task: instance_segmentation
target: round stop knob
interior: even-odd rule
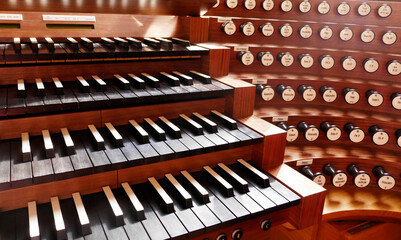
[[[393,188],[395,186],[396,182],[395,178],[384,169],[385,168],[381,166],[377,166],[372,169],[373,176],[374,175],[377,179],[377,183],[380,188],[384,190],[389,190]]]
[[[268,85],[264,86],[260,84],[259,83],[256,87],[256,90],[260,97],[265,101],[269,101],[273,99],[275,94],[274,89],[270,86]]]
[[[313,172],[309,166],[305,166],[301,168],[301,173],[310,179],[314,182],[323,187],[325,185],[326,179],[323,173],[319,172],[313,173]]]
[[[274,32],[274,28],[272,24],[270,23],[265,23],[261,25],[260,25],[258,29],[259,29],[259,32],[263,34],[263,35],[267,37],[271,36]]]
[[[353,123],[347,123],[344,128],[345,131],[348,135],[349,140],[354,143],[358,143],[362,141],[365,137],[365,133],[364,132],[360,127],[356,127]]]
[[[334,65],[335,61],[333,57],[330,55],[323,55],[319,56],[318,60],[322,68],[326,70],[331,69]]]
[[[306,140],[311,142],[316,140],[319,136],[319,131],[317,127],[313,125],[310,125],[304,121],[300,121],[297,126],[299,130],[303,132]]]
[[[384,100],[383,95],[378,92],[374,90],[368,90],[366,93],[366,97],[369,105],[373,107],[377,107],[383,104]]]
[[[317,94],[315,89],[313,87],[304,85],[299,85],[297,89],[298,93],[301,94],[302,98],[306,101],[309,102],[313,101],[316,97]]]
[[[224,233],[220,233],[216,238],[216,240],[228,240],[227,235]]]
[[[399,61],[395,60],[390,60],[392,61],[387,62],[386,67],[387,67],[387,71],[390,75],[395,76],[399,75],[401,72],[401,63]]]
[[[325,174],[331,177],[331,180],[332,184],[336,187],[341,187],[345,185],[347,181],[347,176],[345,172],[341,170],[335,170],[333,166],[329,163],[324,166],[323,169],[324,174]]]
[[[280,62],[282,66],[287,67],[291,66],[293,64],[294,60],[294,58],[291,53],[287,52],[281,52],[283,53],[279,53],[277,56],[278,61]]]
[[[243,231],[240,229],[238,228],[233,230],[231,235],[232,239],[236,240],[240,240],[243,236]]]
[[[355,69],[357,65],[357,64],[356,60],[351,56],[347,56],[342,58],[341,59],[341,64],[344,70],[349,71],[351,71]]]
[[[247,22],[240,25],[240,31],[246,36],[250,36],[254,34],[255,30],[255,28],[252,22]]]
[[[380,146],[387,144],[389,140],[389,135],[386,131],[382,129],[378,126],[376,125],[374,125],[370,127],[368,131],[372,138],[373,143]]]
[[[227,21],[229,22],[225,22],[221,25],[221,29],[225,34],[229,35],[233,35],[236,31],[236,26],[234,22],[232,21]]]
[[[295,97],[295,93],[294,89],[290,86],[285,86],[282,84],[280,84],[276,86],[276,92],[280,95],[283,100],[287,102],[292,101]]]
[[[396,142],[399,147],[401,147],[401,129],[398,129],[395,134],[396,136]]]
[[[286,131],[287,131],[287,135],[286,139],[288,142],[292,142],[296,140],[298,138],[299,132],[297,128],[294,127],[296,126],[288,126],[283,122],[279,122],[275,125],[277,126]]]
[[[242,64],[247,66],[252,64],[254,60],[254,58],[253,54],[249,51],[242,51],[237,53],[237,58]]]
[[[274,56],[269,52],[259,52],[257,55],[257,60],[264,66],[270,66],[274,61]]]
[[[354,185],[360,188],[363,188],[369,185],[370,181],[370,176],[367,172],[359,170],[358,166],[356,164],[352,164],[348,166],[347,170],[349,174],[353,176],[353,181]]]
[[[271,221],[268,219],[266,219],[262,221],[260,225],[260,228],[264,231],[268,231],[270,229],[271,225]]]
[[[331,87],[326,86],[322,86],[321,88],[320,86],[319,93],[321,94],[324,101],[330,103],[335,101],[337,97],[337,92]]]
[[[394,108],[398,110],[400,110],[401,108],[401,93],[393,93],[391,96],[391,103],[393,107]]]
[[[342,92],[344,99],[347,103],[352,105],[357,103],[359,101],[360,97],[359,92],[358,94],[357,90],[349,88],[344,88]]]
[[[335,141],[339,139],[341,136],[341,129],[334,125],[331,124],[327,121],[321,123],[321,128],[324,133],[325,131],[326,138],[331,141]]]
[[[298,61],[302,67],[307,69],[308,68],[312,67],[312,66],[314,62],[313,57],[309,54],[299,54],[297,60],[298,58]]]

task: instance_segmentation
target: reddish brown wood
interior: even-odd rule
[[[230,49],[226,47],[220,45],[210,44],[199,44],[199,46],[209,49],[210,53],[209,51],[210,56],[208,60],[208,61],[203,62],[203,71],[209,72],[209,74],[213,77],[220,77],[225,76],[229,73],[230,53]]]
[[[189,19],[190,24],[189,28],[190,30],[189,34],[189,38],[190,42],[195,43],[200,43],[207,42],[209,37],[208,33],[209,31],[209,18],[191,17]]]

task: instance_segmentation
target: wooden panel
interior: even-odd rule
[[[254,130],[265,136],[263,143],[254,146],[254,151],[252,161],[259,167],[263,169],[267,170],[283,163],[284,155],[286,140],[286,132],[272,124],[257,117],[253,116],[239,119],[239,121]]]
[[[265,11],[262,7],[262,5],[260,1],[253,10],[246,10],[241,1],[235,9],[230,9],[225,5],[225,1],[221,1],[218,7],[209,10],[206,15],[211,16],[247,17],[251,16],[255,18],[264,18],[268,17],[274,19],[278,19],[301,20],[306,21],[329,22],[363,24],[367,24],[385,26],[393,25],[394,26],[400,26],[398,22],[401,6],[400,2],[392,1],[370,1],[368,2],[371,7],[371,11],[369,15],[364,17],[358,15],[357,10],[358,6],[365,1],[361,0],[351,1],[345,1],[350,5],[351,9],[347,15],[341,17],[337,12],[337,7],[342,1],[329,2],[331,9],[326,15],[318,14],[317,7],[321,0],[309,0],[313,8],[307,13],[301,13],[298,7],[302,0],[292,0],[293,7],[292,10],[286,13],[280,9],[280,5],[281,1],[274,1],[274,8],[270,11]],[[392,7],[392,14],[386,18],[382,18],[378,16],[377,11],[378,7],[385,2]]]
[[[235,118],[247,117],[253,114],[254,105],[255,101],[255,86],[246,82],[242,81],[234,80],[227,77],[219,79],[218,80],[230,86],[234,87],[234,94],[227,96],[226,104],[226,108],[228,113]]]
[[[209,18],[191,17],[190,18],[190,29],[189,38],[190,42],[194,43],[198,43],[207,42],[209,37],[208,35],[209,29]]]
[[[27,206],[27,202],[35,200],[39,204],[49,202],[51,197],[57,196],[61,199],[71,198],[71,193],[75,192],[79,192],[83,195],[102,191],[102,187],[105,186],[117,187],[117,171],[110,171],[107,172],[80,177],[60,181],[34,185],[28,187],[8,190],[4,191],[0,191],[0,207],[1,211],[5,211],[13,209],[25,207]]]
[[[203,166],[208,165],[212,167],[218,165],[216,164],[221,162],[228,164],[234,163],[237,159],[242,158],[246,160],[251,159],[252,155],[252,146],[246,146],[217,152],[182,158],[173,160],[135,167],[123,169],[119,170],[118,179],[119,184],[125,182],[129,182],[130,184],[134,184],[146,181],[147,178],[151,176],[155,177],[157,179],[164,177],[165,173],[170,173],[176,176],[182,170],[187,170],[188,172],[201,171]]]
[[[112,2],[106,1],[87,0],[81,1],[63,0],[41,1],[28,2],[24,0],[17,0],[15,1],[8,1],[3,3],[2,10],[7,11],[31,11],[62,12],[64,15],[64,12],[105,13],[133,14],[166,15],[184,15],[182,16],[192,15],[199,16],[202,10],[204,11],[214,5],[217,2],[213,0],[202,0],[193,2],[189,2],[185,0],[169,0],[143,1],[139,0],[121,1]]]
[[[25,79],[25,82],[34,82],[36,78],[41,78],[45,81],[52,81],[52,77],[59,77],[61,81],[75,81],[77,76],[82,76],[90,79],[92,75],[97,75],[102,78],[113,78],[113,75],[117,73],[122,75],[130,73],[137,74],[142,72],[146,72],[149,74],[158,74],[162,71],[168,72],[175,71],[179,71],[185,73],[194,70],[201,71],[201,63],[209,56],[203,56],[205,57],[183,60],[177,60],[167,61],[163,59],[150,61],[132,62],[119,62],[97,63],[66,64],[60,65],[27,66],[10,67],[6,66],[0,67],[0,74],[2,77],[0,81],[1,85],[8,84],[16,84],[17,79]],[[68,67],[68,71],[64,70]]]
[[[41,135],[43,130],[47,129],[52,133],[60,132],[60,128],[66,127],[71,131],[77,130],[86,129],[88,124],[94,124],[98,127],[102,126],[101,125],[101,111],[92,111],[88,112],[83,112],[62,114],[52,115],[33,117],[12,119],[2,120],[0,126],[0,139],[20,138],[22,132],[28,132],[32,136],[37,135]]]
[[[201,114],[208,114],[211,110],[215,110],[219,111],[224,112],[225,103],[225,99],[222,98],[218,99],[213,99],[207,100],[195,101],[172,103],[167,105],[163,104],[126,108],[122,108],[103,110],[102,113],[102,123],[110,122],[116,125],[120,125],[127,124],[129,120],[142,121],[146,116],[155,120],[160,116],[164,116],[168,119],[178,118],[178,114],[191,114],[194,112],[198,112]]]
[[[210,76],[215,77],[220,77],[225,76],[229,73],[230,53],[230,49],[222,46],[221,45],[209,44],[197,44],[200,46],[206,48],[210,50],[209,53],[210,57],[207,61],[203,62],[203,71],[208,72]]]
[[[290,218],[292,222],[296,227],[301,229],[307,227],[311,226],[320,222],[322,215],[326,190],[313,182],[287,165],[283,164],[275,168],[270,169],[268,172],[288,187],[295,191],[297,194],[301,196],[301,202],[290,214]]]

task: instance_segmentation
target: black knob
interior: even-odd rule
[[[234,34],[236,30],[236,26],[234,22],[232,21],[226,21],[228,22],[224,22],[221,26],[221,30],[228,35],[232,35]]]
[[[371,89],[366,92],[366,97],[369,105],[373,107],[377,107],[381,105],[384,101],[383,95],[376,91]]]
[[[228,240],[227,235],[224,233],[220,233],[216,238],[216,240]]]
[[[399,75],[401,72],[401,63],[399,61],[395,60],[390,60],[392,61],[387,62],[386,66],[387,70],[388,73],[393,76]]]
[[[344,70],[349,71],[350,71],[354,70],[357,64],[355,59],[351,56],[344,56],[346,57],[342,57],[340,61],[342,66]]]
[[[260,225],[260,228],[264,231],[268,231],[270,229],[271,225],[271,221],[268,219],[266,219],[262,221]]]
[[[313,87],[304,85],[299,85],[297,89],[298,93],[300,93],[302,97],[305,101],[309,102],[313,101],[316,97],[317,94],[315,89]]]
[[[274,89],[270,86],[269,85],[263,86],[262,84],[258,84],[256,87],[256,91],[259,95],[264,101],[268,101],[272,100],[275,94],[275,93]]]
[[[323,86],[319,88],[319,93],[321,94],[324,101],[330,103],[335,101],[337,97],[337,93],[335,89],[331,87],[325,86]]]
[[[255,33],[255,28],[252,22],[246,22],[240,25],[240,30],[245,36],[249,36],[253,35],[254,31]]]
[[[377,183],[380,188],[384,190],[388,190],[393,188],[394,187],[396,182],[395,178],[384,169],[385,168],[381,166],[377,166],[372,169],[373,176],[374,175],[377,179]]]
[[[288,67],[292,65],[294,60],[294,57],[290,54],[292,53],[286,52],[282,52],[277,55],[277,59],[284,67]]]
[[[274,56],[269,52],[259,52],[257,55],[257,60],[262,63],[263,66],[270,66],[274,61]]]
[[[274,30],[274,28],[271,23],[265,23],[261,25],[260,25],[258,29],[259,29],[259,32],[263,34],[265,36],[271,36],[273,34]]]
[[[282,100],[286,101],[288,102],[293,100],[295,96],[295,92],[291,86],[285,86],[282,84],[280,84],[276,86],[276,92],[281,95]]]
[[[323,55],[319,56],[318,60],[322,68],[327,70],[332,68],[333,67],[335,62],[333,57],[330,55]]]
[[[362,141],[364,139],[365,135],[364,131],[359,127],[357,127],[352,123],[347,123],[344,127],[344,129],[348,135],[349,140],[354,143],[358,143]]]
[[[391,96],[391,101],[392,107],[398,110],[400,110],[401,108],[401,93],[393,93]]]
[[[309,166],[305,166],[301,168],[301,173],[303,174],[310,179],[316,183],[321,186],[324,186],[326,180],[324,174],[320,172],[313,173],[313,172]]]
[[[331,181],[333,185],[337,187],[341,187],[344,186],[347,181],[347,176],[344,171],[340,170],[338,170],[336,171],[333,166],[329,163],[329,164],[324,165],[323,169],[323,173],[329,176],[331,176]]]
[[[335,141],[339,139],[341,136],[341,129],[339,128],[335,125],[330,124],[328,121],[324,121],[326,122],[322,122],[320,126],[322,131],[325,132],[326,138],[331,141]]]
[[[237,228],[238,229],[234,229],[231,235],[232,239],[236,240],[240,240],[243,236],[243,231],[241,229]]]
[[[344,97],[345,101],[349,104],[355,104],[359,101],[360,97],[359,92],[358,94],[357,90],[350,88],[347,87],[342,90],[342,94]]]
[[[275,125],[282,129],[287,131],[287,136],[286,138],[288,142],[292,142],[296,140],[298,137],[299,133],[297,128],[294,127],[296,126],[285,126],[287,125],[283,122],[279,122]]]
[[[313,57],[309,54],[299,54],[297,58],[298,61],[302,67],[307,69],[308,68],[312,67],[312,66],[314,62]]]
[[[379,68],[379,62],[374,58],[368,58],[364,60],[363,63],[364,70],[369,73],[373,73],[377,71]]]
[[[237,53],[237,59],[243,64],[247,66],[253,63],[254,59],[254,57],[252,53],[253,52],[247,51],[242,51]]]
[[[378,126],[376,125],[374,125],[370,127],[368,131],[372,138],[373,143],[380,146],[383,145],[387,144],[389,140],[389,135],[386,131],[382,129]]]
[[[398,129],[395,134],[396,136],[396,142],[399,147],[401,147],[401,129]]]
[[[292,28],[293,27],[289,24],[288,23],[281,25],[278,29],[278,30],[281,36],[287,38],[291,36],[293,31]]]
[[[313,125],[309,125],[304,121],[302,121],[298,123],[297,128],[304,133],[304,136],[307,141],[315,141],[319,136],[319,131],[317,127]]]
[[[352,164],[348,166],[347,171],[349,174],[353,176],[353,182],[357,187],[362,188],[368,186],[370,182],[370,176],[367,172],[359,170],[358,166],[356,164]]]

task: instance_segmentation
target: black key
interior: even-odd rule
[[[174,206],[173,202],[171,198],[161,186],[157,180],[153,177],[149,178],[148,179],[149,185],[148,183],[149,188],[148,191],[152,191],[153,194],[154,192],[154,196],[160,200],[160,203],[162,208],[166,213],[170,213],[174,212]]]
[[[55,51],[55,47],[54,42],[51,38],[47,37],[45,38],[45,42],[46,40],[45,44],[47,48],[48,48],[50,52],[54,52]]]
[[[22,160],[26,162],[32,160],[31,147],[30,143],[29,134],[28,132],[23,132],[25,133],[21,133],[21,152]]]
[[[51,159],[54,171],[54,175],[55,180],[60,180],[74,177],[74,169],[70,159],[69,155],[66,151],[64,140],[62,136],[62,134],[57,134],[52,136],[52,138],[54,145],[54,150],[55,156]],[[73,148],[74,152],[70,154],[76,153],[75,152],[75,148]],[[78,168],[77,171],[78,173]]]
[[[114,74],[114,76],[116,83],[122,88],[120,89],[126,90],[130,89],[130,83],[129,81],[118,74]]]
[[[103,138],[95,126],[91,124],[92,125],[88,125],[89,134],[91,137],[97,150],[104,150],[105,148],[104,144],[104,140]]]
[[[17,53],[21,53],[21,42],[20,38],[14,38],[13,41],[13,47],[15,52]]]
[[[106,37],[102,37],[101,39],[101,43],[107,48],[111,50],[115,50],[116,48],[115,43],[116,42]]]
[[[212,133],[216,133],[217,131],[217,124],[212,121],[211,120],[196,112],[192,114],[192,118],[205,128],[208,131]]]
[[[33,52],[37,53],[38,51],[38,42],[36,38],[32,37],[28,39],[30,40],[30,46]]]
[[[177,71],[173,71],[172,73],[184,84],[189,85],[193,85],[193,78],[187,75],[181,73]]]
[[[112,215],[114,219],[114,222],[115,226],[119,226],[124,225],[124,222],[123,213],[120,206],[111,189],[109,186],[105,186],[104,188],[103,186],[103,191],[109,204],[107,205],[111,208],[112,212]],[[101,213],[102,211],[102,209],[98,209],[100,210]],[[106,206],[105,206],[106,208],[108,207]],[[98,214],[101,215],[103,214]]]
[[[11,186],[11,175],[10,177],[11,170],[11,166],[12,162],[10,162],[10,141],[1,141],[0,144],[0,153],[1,151],[0,158],[0,190],[5,190],[10,188]]]
[[[123,140],[121,135],[120,134],[114,127],[111,123],[105,123],[105,125],[108,131],[109,135],[111,138],[113,142],[116,147],[123,147]]]
[[[220,112],[214,110],[210,112],[212,113],[211,114],[220,121],[227,127],[231,130],[237,129],[237,121],[234,120],[225,115],[220,113]]]
[[[165,130],[175,138],[181,138],[181,130],[175,125],[167,119],[165,117],[161,116],[159,119],[160,124],[163,128]]]
[[[37,94],[39,97],[44,97],[45,95],[45,87],[41,78],[36,78],[35,80],[36,84],[36,88]]]
[[[127,40],[117,37],[114,37],[113,39],[118,46],[122,48],[128,49],[129,48],[129,44]]]
[[[75,51],[79,51],[79,46],[78,41],[73,38],[69,37],[68,39],[67,37],[67,42],[68,46],[72,48]]]
[[[85,37],[81,37],[82,42],[81,42],[83,46],[87,49],[91,51],[93,51],[94,47],[93,45],[93,41]]]
[[[197,79],[206,84],[210,84],[212,79],[211,77],[205,74],[197,72],[198,71],[191,71],[190,70],[189,75],[196,79]]]
[[[160,42],[161,46],[161,47],[165,48],[169,50],[172,50],[173,46],[173,45],[172,41],[164,38],[158,37],[155,38],[155,39]]]
[[[67,128],[61,128],[61,132],[63,139],[63,145],[65,148],[65,152],[67,155],[71,155],[76,153],[75,146],[70,134]]]
[[[209,202],[210,202],[209,195],[209,194],[206,189],[195,180],[188,172],[184,170],[185,171],[181,171],[182,179],[185,180],[185,181],[189,187],[193,189],[193,191],[200,200],[201,198],[202,203],[205,204]]]
[[[152,134],[156,137],[157,140],[161,141],[166,140],[166,138],[165,131],[157,125],[154,121],[149,118],[145,118],[143,124],[151,133]]]
[[[210,179],[220,188],[223,194],[227,197],[232,197],[234,196],[233,189],[232,185],[230,184],[223,178],[211,168],[208,166],[204,166],[203,169],[204,172],[208,177]]]
[[[177,44],[185,47],[190,46],[191,46],[190,41],[178,38],[172,38],[172,42],[175,44]]]
[[[17,94],[18,98],[25,98],[27,94],[26,93],[26,89],[25,84],[23,79],[19,79],[18,81],[17,79]]]
[[[131,204],[130,204],[134,211],[133,211],[135,216],[137,220],[144,220],[146,219],[143,205],[142,204],[139,200],[137,196],[133,191],[130,185],[126,182],[122,183],[122,186]]]
[[[93,165],[86,151],[84,146],[80,140],[81,138],[81,132],[71,132],[71,137],[75,147],[75,154],[70,155],[71,162],[74,168],[76,176],[86,175],[89,174],[93,172]]]
[[[91,92],[90,91],[89,83],[81,76],[77,76],[78,84],[82,92],[87,93]]]
[[[136,48],[142,48],[142,44],[141,41],[140,41],[136,39],[131,37],[127,37],[126,39],[130,45]]]
[[[231,183],[232,184],[237,187],[238,191],[242,193],[246,193],[249,192],[248,183],[241,177],[223,163],[220,163],[217,165],[220,170],[220,173],[228,179]]]
[[[166,179],[166,181],[170,187],[171,190],[175,192],[178,197],[180,202],[186,207],[184,208],[189,208],[193,206],[192,199],[191,195],[186,191],[183,187],[172,174],[169,173],[165,175]]]
[[[180,81],[179,78],[176,77],[165,72],[160,72],[160,78],[161,78],[169,83],[169,85],[174,86],[178,86],[180,85]]]
[[[72,194],[73,199],[75,208],[75,212],[77,213],[79,225],[81,230],[82,235],[87,235],[91,233],[92,233],[90,222],[91,224],[91,222],[87,213],[86,207],[88,206],[93,208],[93,205],[89,203],[89,205],[85,200],[85,205],[84,202],[81,197],[80,193],[77,192]]]
[[[193,120],[188,117],[184,114],[180,114],[179,116],[181,121],[183,122],[183,124],[187,126],[193,133],[197,135],[201,135],[203,134],[203,130],[202,126],[197,123]]]
[[[21,141],[17,140],[12,140],[11,143],[11,187],[14,188],[22,187],[30,185],[32,185],[33,181],[32,170],[31,162],[23,162],[22,160],[21,149]]]
[[[141,73],[142,78],[146,81],[148,85],[154,88],[159,88],[160,86],[160,81],[154,77],[146,73]]]
[[[161,47],[161,42],[152,38],[144,38],[143,43],[144,43],[149,46],[156,49],[160,49]]]
[[[269,177],[257,169],[247,162],[242,159],[237,160],[237,161],[242,168],[246,171],[250,173],[252,177],[253,178],[263,187],[269,187]]]
[[[106,83],[100,78],[96,75],[93,75],[92,78],[97,90],[103,92],[107,91]]]
[[[132,84],[137,88],[140,89],[144,89],[145,87],[145,81],[142,79],[131,73],[129,74],[128,75],[129,79]]]
[[[149,136],[147,132],[134,120],[129,120],[129,124],[132,129],[134,133],[134,134],[141,143],[149,143]]]
[[[42,233],[54,228],[55,230],[55,236],[56,234],[58,240],[67,239],[65,224],[63,217],[63,213],[61,210],[60,201],[59,203],[59,199],[56,195],[56,197],[51,197],[51,214],[49,209],[48,212],[39,214],[40,218],[42,215],[46,215],[47,219],[43,221],[41,220],[39,221],[44,223],[40,225],[46,228],[47,229],[41,229]],[[54,236],[50,237],[48,238],[50,239],[56,237]],[[53,224],[52,228],[50,225]],[[53,216],[51,219],[51,215]],[[52,219],[53,221],[50,220]]]
[[[51,159],[46,156],[46,151],[42,136],[34,136],[36,137],[32,137],[32,146],[34,146],[32,150],[32,155],[33,159],[32,164],[33,180],[35,184],[43,183],[53,181],[54,179],[54,173],[52,164]]]

